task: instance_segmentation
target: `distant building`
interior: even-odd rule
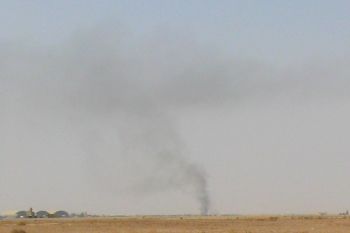
[[[7,218],[13,217],[11,218],[66,218],[71,217],[69,213],[63,210],[61,210],[54,212],[50,212],[43,210],[41,210],[35,213],[31,207],[28,211],[23,210],[11,213],[7,212],[6,214],[0,214],[0,216],[3,216]]]
[[[28,212],[27,210],[27,218],[34,218],[35,217],[35,213],[31,207]]]
[[[338,214],[340,215],[347,216],[349,215],[349,211],[347,209],[346,212],[342,213]]]
[[[68,212],[61,210],[59,211],[57,211],[52,215],[56,218],[64,218],[69,217],[69,216]]]
[[[38,211],[36,214],[36,217],[39,218],[48,218],[50,214],[49,213],[49,212],[41,210],[42,211]]]
[[[16,214],[16,218],[27,218],[27,211],[21,210],[23,211],[18,211]]]

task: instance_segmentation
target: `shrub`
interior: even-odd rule
[[[12,233],[26,233],[26,231],[24,230],[15,229],[10,232]]]

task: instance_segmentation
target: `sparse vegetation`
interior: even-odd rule
[[[26,233],[26,231],[21,229],[15,229],[10,232],[12,233]]]
[[[164,217],[139,216],[141,217],[95,218],[45,219],[29,219],[25,221],[9,220],[4,220],[0,221],[0,233],[77,233],[176,233],[279,233],[283,232],[294,233],[309,233],[313,232],[332,233],[350,233],[350,218],[345,218],[342,216],[333,216],[329,215],[320,217],[319,215],[300,216],[295,215],[293,216],[255,216],[251,217],[243,216],[208,216],[204,217],[186,216]]]
[[[272,216],[274,217],[269,217],[269,220],[272,221],[276,221],[280,218],[276,216]]]

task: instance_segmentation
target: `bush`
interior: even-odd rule
[[[26,231],[25,230],[21,230],[15,229],[10,232],[12,233],[26,233]]]

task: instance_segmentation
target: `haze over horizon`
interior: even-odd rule
[[[350,174],[350,161],[348,144],[350,125],[350,23],[349,1],[229,1],[190,0],[166,1],[155,0],[147,1],[50,1],[33,0],[29,1],[3,1],[0,10],[0,188],[0,212],[12,209],[63,209],[73,212],[86,211],[99,214],[220,214],[233,213],[246,214],[313,213],[323,211],[337,213],[350,208],[350,186],[347,181]]]

